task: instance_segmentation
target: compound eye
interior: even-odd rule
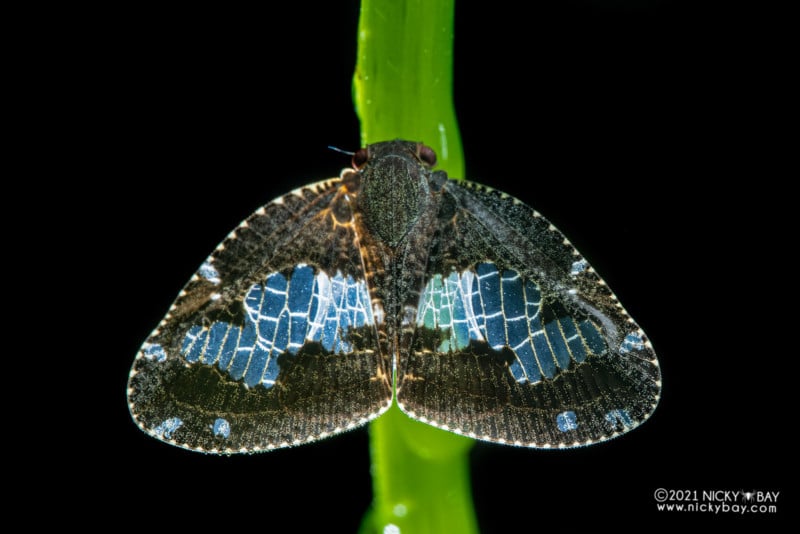
[[[352,165],[355,169],[359,169],[365,165],[369,158],[368,151],[366,148],[361,148],[354,153],[352,159]]]
[[[421,161],[431,167],[434,167],[436,164],[436,155],[433,149],[425,145],[420,144],[418,148],[418,156]]]

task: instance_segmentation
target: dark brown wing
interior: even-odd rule
[[[397,400],[403,411],[418,420],[479,439],[531,447],[564,447],[586,445],[611,438],[640,425],[655,410],[660,394],[660,373],[655,353],[641,328],[629,316],[606,285],[560,231],[532,209],[510,196],[474,183],[445,181],[433,176],[442,192],[442,216],[430,248],[425,287],[419,299],[415,334],[408,337],[400,352]]]
[[[313,441],[363,424],[386,409],[392,401],[386,359],[377,345],[378,318],[373,316],[350,198],[341,179],[334,179],[304,187],[276,200],[256,211],[222,242],[183,289],[160,325],[145,341],[131,369],[128,390],[130,413],[143,431],[170,444],[204,452],[222,453],[255,452]]]

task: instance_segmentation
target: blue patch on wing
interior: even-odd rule
[[[632,428],[634,426],[633,421],[628,411],[624,409],[615,409],[611,410],[605,414],[605,419],[612,427],[616,427],[618,423],[622,423],[622,425],[628,428]]]
[[[278,356],[285,353],[296,354],[307,341],[318,342],[327,350],[336,353],[347,353],[353,349],[346,336],[349,329],[374,324],[368,292],[364,281],[357,281],[338,272],[332,277],[321,271],[316,274],[311,266],[297,265],[288,277],[281,273],[271,273],[262,284],[254,284],[244,298],[245,322],[244,327],[218,320],[205,328],[199,325],[191,327],[183,340],[182,353],[189,363],[215,364],[236,380],[243,379],[248,388],[261,384],[271,388],[279,372]]]
[[[177,417],[172,417],[167,419],[153,429],[153,432],[160,437],[164,439],[171,439],[174,432],[183,425],[183,421]]]
[[[166,352],[160,344],[148,344],[146,343],[143,347],[143,351],[144,357],[150,360],[155,360],[159,362],[164,362],[167,358]]]
[[[217,437],[221,437],[226,440],[230,435],[231,430],[230,423],[225,419],[221,418],[217,418],[214,423],[212,427],[213,434]]]
[[[626,335],[620,347],[619,352],[623,354],[635,350],[642,350],[645,346],[643,338],[638,332],[633,332]]]
[[[556,417],[556,422],[558,427],[561,432],[565,432],[577,429],[577,418],[575,412],[571,411],[566,411],[559,413]]]
[[[524,280],[518,272],[511,270],[500,271],[494,263],[480,263],[473,269],[461,273],[451,272],[446,278],[440,274],[433,276],[422,293],[417,313],[417,324],[431,329],[441,329],[445,338],[438,349],[443,352],[463,349],[473,340],[486,341],[495,351],[509,347],[517,357],[508,369],[517,381],[534,383],[544,378],[553,378],[558,371],[568,369],[573,361],[581,363],[591,354],[600,354],[606,350],[606,343],[600,329],[589,320],[563,316],[543,323],[541,291],[532,280]]]
[[[588,267],[588,263],[583,259],[572,263],[570,272],[571,276],[576,276],[585,271]]]

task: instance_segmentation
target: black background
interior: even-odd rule
[[[787,517],[796,497],[787,471],[790,418],[785,362],[795,354],[786,317],[767,299],[789,291],[789,262],[772,231],[782,211],[764,207],[772,192],[750,150],[735,142],[759,112],[763,95],[750,92],[765,69],[754,47],[762,28],[752,13],[734,7],[713,8],[651,0],[642,3],[620,0],[532,5],[517,13],[508,3],[458,3],[456,22],[455,96],[469,178],[503,190],[534,206],[565,233],[597,269],[652,339],[662,365],[664,389],[660,406],[649,422],[619,440],[575,451],[539,451],[478,444],[472,454],[473,494],[483,532],[532,532],[551,525],[565,532],[603,529],[644,530],[654,525],[713,524],[743,521],[766,531]],[[189,277],[227,232],[259,206],[299,185],[336,175],[349,159],[326,148],[329,144],[352,150],[360,143],[350,97],[359,4],[349,1],[301,7],[297,4],[260,11],[142,11],[110,15],[92,47],[107,48],[94,65],[98,168],[105,182],[96,231],[84,235],[80,244],[100,255],[87,267],[101,290],[92,303],[98,327],[84,350],[101,356],[101,366],[87,361],[83,371],[102,370],[88,391],[102,427],[75,477],[130,526],[212,527],[277,532],[281,523],[302,531],[354,532],[371,499],[367,432],[361,430],[311,445],[254,456],[210,457],[169,447],[140,433],[129,417],[125,400],[127,373],[136,351]],[[781,491],[777,517],[656,512],[655,488]],[[73,512],[90,515],[90,498]]]

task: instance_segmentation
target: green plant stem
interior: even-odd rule
[[[358,53],[354,83],[354,103],[361,122],[361,136],[363,145],[398,138],[425,142],[437,152],[439,166],[455,177],[464,177],[463,155],[452,95],[453,37],[454,0],[363,0],[358,31]]]
[[[454,0],[363,0],[359,24],[357,65],[354,80],[354,103],[361,122],[362,143],[367,144],[398,138],[425,142],[437,152],[440,167],[456,178],[464,176],[463,156],[452,96],[452,64]],[[472,440],[413,421],[394,406],[387,413],[373,422],[370,428],[374,497],[373,508],[362,525],[362,532],[388,532],[395,528],[401,533],[476,533],[477,527],[471,496],[468,455]]]

